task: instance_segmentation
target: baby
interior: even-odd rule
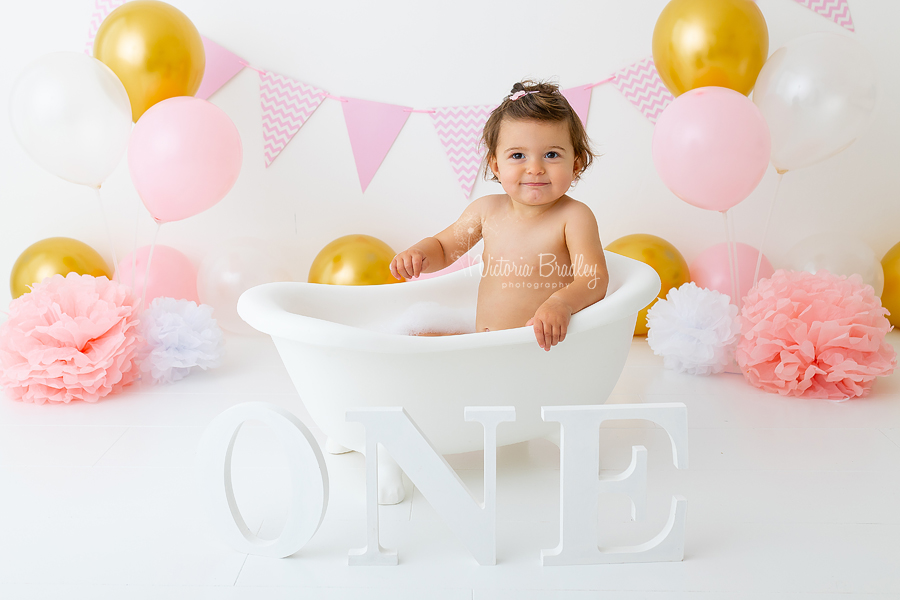
[[[486,150],[484,176],[500,183],[505,193],[481,197],[470,204],[457,221],[433,237],[426,238],[394,257],[390,266],[393,276],[409,278],[447,268],[483,238],[483,270],[477,298],[476,332],[532,326],[539,346],[546,350],[564,340],[571,315],[604,298],[608,283],[608,274],[595,217],[589,207],[565,195],[595,158],[582,123],[556,85],[525,81],[516,84],[507,98],[494,110],[485,124],[482,141]]]

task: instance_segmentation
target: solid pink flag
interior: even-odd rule
[[[564,95],[572,108],[579,117],[585,127],[587,121],[591,98],[592,86],[578,86],[560,91]]]
[[[343,98],[342,105],[346,124],[362,190],[365,191],[387,154],[409,116],[411,109],[407,107],[351,98]]]
[[[201,36],[205,52],[206,62],[204,76],[195,97],[206,100],[239,72],[243,69],[243,59],[230,51],[205,37]]]
[[[855,29],[851,15],[848,0],[794,0],[798,3],[831,20],[845,28],[851,31],[855,31]]]
[[[480,144],[484,124],[494,108],[491,104],[481,106],[446,107],[434,109],[432,113],[433,123],[439,138],[445,148],[452,168],[456,174],[463,193],[468,198],[471,194],[484,154]]]

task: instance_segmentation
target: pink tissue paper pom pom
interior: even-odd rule
[[[872,287],[864,284],[857,274],[848,278],[820,271],[816,274],[779,270],[769,279],[761,280],[745,299],[742,311],[742,333],[734,356],[747,380],[758,388],[788,396],[833,399],[843,399],[864,396],[869,390],[875,378],[891,374],[897,365],[896,353],[884,338],[891,329],[886,313]]]
[[[46,401],[68,403],[73,400],[96,401],[132,382],[138,374],[134,359],[142,340],[138,333],[138,301],[129,288],[101,277],[71,273],[66,277],[55,275],[32,287],[32,291],[11,302],[8,319],[0,328],[0,383],[12,399],[41,404]]]

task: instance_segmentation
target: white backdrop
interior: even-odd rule
[[[255,65],[323,88],[334,94],[423,108],[499,102],[514,82],[524,77],[557,80],[564,88],[596,81],[650,54],[652,30],[666,0],[518,0],[456,0],[449,2],[394,0],[348,0],[316,3],[287,0],[172,0],[205,35]],[[198,265],[204,256],[237,237],[250,236],[274,241],[298,280],[304,280],[313,257],[330,240],[349,233],[374,234],[398,250],[450,224],[467,204],[427,114],[412,114],[365,194],[361,193],[339,101],[326,100],[268,170],[264,166],[257,74],[247,68],[211,97],[237,124],[244,146],[244,167],[236,185],[223,202],[196,217],[162,226],[158,242],[180,249]],[[899,3],[894,0],[849,0],[857,33],[849,32],[791,0],[758,0],[769,26],[770,53],[794,37],[817,31],[831,31],[854,37],[874,55],[881,76],[879,105],[873,125],[853,146],[835,158],[785,177],[765,252],[777,268],[792,245],[814,232],[845,231],[868,242],[879,257],[900,239],[900,180],[898,50]],[[605,244],[629,233],[652,233],[671,241],[690,262],[702,250],[725,239],[722,217],[682,203],[665,188],[654,171],[650,154],[653,126],[611,86],[595,87],[587,130],[602,157],[570,194],[595,210]],[[3,212],[0,246],[0,305],[9,303],[7,277],[16,258],[29,245],[46,237],[65,236],[85,241],[113,262],[94,192],[58,179],[35,165],[16,143],[6,116],[0,119],[0,196]],[[7,116],[10,91],[17,74],[33,59],[55,50],[82,51],[93,7],[93,0],[45,0],[10,3],[5,10],[6,32],[0,40],[5,65],[0,73],[0,111]],[[150,242],[156,227],[132,188],[125,159],[102,189],[118,257]],[[777,177],[771,166],[759,187],[735,212],[737,240],[758,246]],[[478,180],[472,198],[499,190],[499,186]]]

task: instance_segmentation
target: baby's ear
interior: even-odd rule
[[[496,156],[489,158],[488,165],[489,169],[494,177],[498,177],[497,170],[498,172],[498,162]]]

